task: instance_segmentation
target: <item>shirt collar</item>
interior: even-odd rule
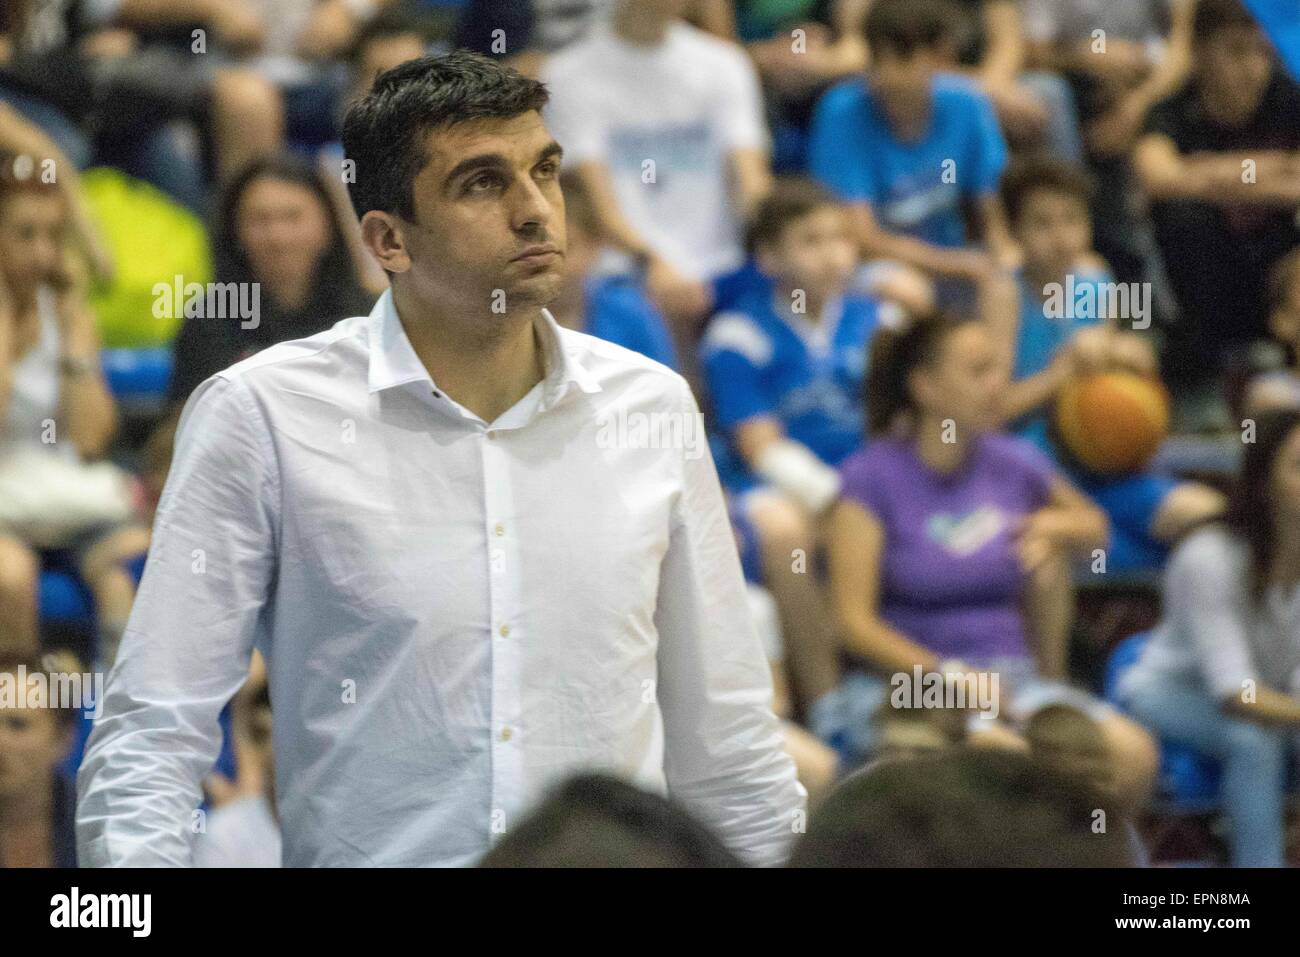
[[[433,391],[437,387],[416,354],[401,324],[389,288],[379,297],[368,319],[369,356],[368,385],[371,393],[420,381],[426,382]],[[601,391],[601,386],[592,372],[583,365],[574,343],[566,344],[560,327],[548,310],[543,309],[536,324],[543,353],[544,380],[542,408],[552,407],[575,386],[587,394]]]

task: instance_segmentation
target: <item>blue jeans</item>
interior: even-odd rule
[[[1284,811],[1286,767],[1289,751],[1286,734],[1225,715],[1207,689],[1198,683],[1154,674],[1133,676],[1133,682],[1120,688],[1124,704],[1134,717],[1163,738],[1190,746],[1222,762],[1221,800],[1231,827],[1231,854],[1234,867],[1284,867]]]

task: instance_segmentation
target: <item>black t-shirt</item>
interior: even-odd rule
[[[1180,153],[1209,152],[1236,152],[1246,150],[1300,150],[1300,88],[1280,70],[1276,70],[1258,107],[1244,123],[1233,127],[1222,126],[1205,114],[1195,82],[1188,84],[1178,93],[1154,107],[1147,118],[1146,132],[1166,135],[1174,142]]]
[[[292,312],[277,308],[263,292],[259,325],[245,330],[238,318],[186,318],[173,344],[174,363],[168,398],[171,403],[183,402],[195,388],[210,376],[274,344],[307,337],[327,329],[343,318],[370,313],[375,298],[358,288],[351,288],[331,297],[329,305],[323,308],[319,302],[314,301],[302,310]]]

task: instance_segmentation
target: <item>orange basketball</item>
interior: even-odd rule
[[[1127,372],[1108,372],[1073,379],[1060,391],[1055,408],[1056,437],[1082,466],[1100,475],[1115,475],[1138,471],[1148,463],[1168,434],[1170,411],[1168,395],[1159,381]]]

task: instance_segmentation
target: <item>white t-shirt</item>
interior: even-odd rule
[[[54,294],[48,287],[42,287],[37,294],[37,315],[41,326],[38,341],[14,364],[9,402],[4,416],[0,418],[0,452],[17,447],[41,448],[62,453],[65,447],[71,449],[70,443],[47,442],[48,424],[57,419],[61,396],[60,353],[60,332]]]
[[[545,121],[566,152],[566,165],[601,162],[609,170],[624,217],[649,245],[683,274],[705,279],[739,266],[743,260],[742,222],[731,197],[729,158],[734,151],[769,147],[757,74],[742,49],[679,21],[668,28],[664,41],[656,46],[635,45],[618,38],[607,25],[596,25],[587,37],[548,59],[542,77],[552,91]]]

